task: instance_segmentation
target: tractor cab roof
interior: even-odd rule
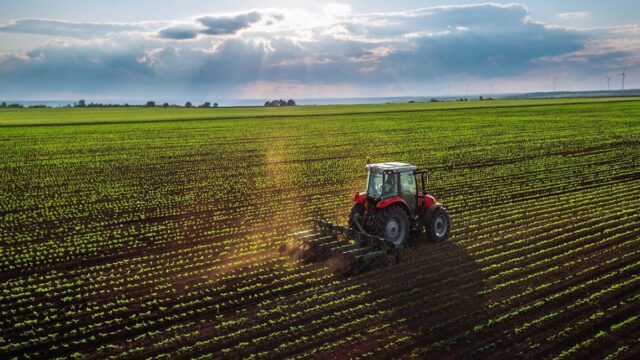
[[[387,162],[385,163],[381,163],[367,164],[365,169],[369,172],[379,173],[388,172],[398,173],[400,172],[417,171],[417,166],[405,163],[397,162]]]

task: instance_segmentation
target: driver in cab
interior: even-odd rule
[[[394,175],[388,175],[385,182],[383,192],[383,196],[393,194],[397,188],[397,186],[395,180],[396,176]]]

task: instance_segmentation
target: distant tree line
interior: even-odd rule
[[[267,101],[264,104],[265,107],[278,107],[291,106],[295,106],[296,104],[294,100],[290,99],[286,101],[282,99],[277,100]]]
[[[496,100],[491,97],[488,97],[486,98],[482,96],[479,96],[478,100],[481,101],[487,101]],[[449,100],[440,100],[435,98],[431,98],[428,102],[435,103],[436,102],[442,102],[451,101]],[[458,99],[453,100],[459,102],[469,101],[468,98],[460,98]],[[409,100],[408,103],[416,103],[416,101],[414,100]],[[421,101],[423,102],[427,102],[428,101]]]
[[[440,102],[442,101],[435,98],[432,98],[428,101],[433,103],[436,102]],[[415,100],[411,100],[407,102],[411,104],[413,103],[417,103],[416,102]]]
[[[92,102],[87,104],[85,100],[79,100],[78,102],[74,103],[73,107],[136,107],[161,107],[165,108],[174,107],[180,107],[180,105],[166,103],[158,104],[154,101],[148,101],[143,105],[131,105],[127,103],[123,104],[110,104],[94,103]],[[217,102],[212,103],[207,101],[202,104],[197,106],[199,108],[216,108],[219,106]],[[185,108],[190,108],[195,106],[190,102],[186,102],[184,105]]]
[[[79,101],[73,104],[73,106],[68,105],[67,107],[85,108],[85,107],[89,108],[114,107],[142,107],[146,105],[131,105],[127,103],[121,104],[114,104],[108,103],[108,104],[89,102],[91,103],[88,103],[84,100],[79,100]]]
[[[495,100],[491,97],[485,98],[486,97],[480,96],[479,96],[478,100],[481,101],[490,101]],[[466,98],[460,98],[455,101],[468,101],[468,99]]]
[[[179,105],[166,103],[158,104],[154,101],[148,101],[142,105],[133,105],[126,103],[122,104],[86,102],[83,98],[72,104],[68,104],[62,107],[71,108],[71,107],[78,108],[94,108],[127,107],[158,107],[169,108],[182,107]],[[265,107],[275,107],[296,106],[296,102],[292,99],[287,100],[279,99],[278,100],[266,101],[264,104]],[[25,106],[19,103],[12,103],[8,104],[5,102],[1,102],[0,108],[48,108],[52,106],[38,105]],[[182,106],[186,108],[216,108],[220,105],[216,102],[211,102],[207,101],[199,105],[195,105],[188,101]]]
[[[7,104],[6,102],[2,102],[0,105],[1,108],[24,108],[24,105],[17,103],[13,103]]]
[[[160,104],[153,101],[148,101],[144,104],[138,105],[134,105],[126,103],[122,104],[106,103],[100,103],[88,102],[82,98],[76,102],[60,107],[71,108],[92,108],[139,107],[152,107],[175,108],[179,107],[192,108],[218,108],[219,104],[216,102],[211,102],[207,101],[201,104],[197,105],[192,104],[192,102],[188,101],[182,106],[175,104],[170,104],[166,102]],[[10,103],[2,102],[0,104],[0,108],[49,108],[52,106],[36,104],[28,106],[18,103]],[[283,102],[283,104],[278,103],[270,106],[292,106],[296,104],[292,99],[286,102],[283,100],[279,100],[279,102]]]
[[[9,103],[3,102],[0,104],[0,108],[47,108],[50,106],[38,104],[34,105],[24,106],[23,104],[17,103]]]

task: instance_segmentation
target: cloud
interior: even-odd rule
[[[189,25],[178,25],[159,30],[158,37],[165,39],[182,40],[190,39],[194,39],[199,35],[200,30],[193,26]]]
[[[494,33],[505,33],[511,30],[520,30],[529,23],[528,17],[530,12],[525,6],[518,4],[501,5],[497,4],[480,4],[476,5],[448,6],[439,6],[412,10],[401,12],[364,14],[343,22],[347,29],[354,34],[377,38],[385,38],[403,36],[412,34],[423,35],[436,35],[444,33],[460,28],[465,28],[475,32]]]
[[[579,11],[581,12],[569,12],[556,14],[558,18],[564,20],[569,20],[584,19],[590,17],[592,14],[589,12]]]
[[[486,81],[511,83],[517,78],[524,86],[521,90],[535,90],[542,74],[565,72],[581,79],[589,79],[613,66],[624,63],[629,69],[640,65],[640,40],[627,33],[638,26],[619,28],[597,28],[580,30],[544,24],[531,19],[532,12],[523,5],[480,4],[476,5],[430,7],[398,12],[356,14],[347,7],[333,6],[320,13],[313,13],[298,9],[257,10],[234,15],[216,14],[198,17],[191,22],[166,23],[153,29],[144,23],[128,25],[142,30],[123,33],[103,30],[103,36],[94,40],[46,44],[26,53],[6,55],[0,62],[0,89],[10,89],[10,94],[0,92],[0,97],[12,97],[39,92],[150,94],[210,95],[259,94],[263,91],[285,91],[294,89],[300,93],[313,94],[313,89],[351,92],[330,94],[325,96],[346,96],[353,94],[397,95],[399,90],[426,93],[442,89],[442,84]]]
[[[266,17],[268,18],[266,25],[271,25],[275,21],[281,21],[284,17],[280,14],[263,14],[257,11],[254,11],[246,13],[233,15],[204,16],[196,19],[194,24],[185,24],[175,25],[161,29],[158,33],[159,38],[175,40],[183,40],[194,39],[201,35],[209,35],[213,36],[232,35],[257,23]]]
[[[92,45],[58,46],[54,44],[37,48],[25,54],[6,57],[0,64],[0,84],[4,86],[10,84],[11,91],[16,93],[51,92],[102,92],[107,93],[127,88],[138,82],[152,79],[154,74],[151,62],[145,60],[145,51],[141,47],[117,45]]]
[[[78,22],[38,19],[20,19],[0,26],[0,32],[34,34],[38,35],[57,36],[85,39],[89,39],[107,35],[110,33],[128,31],[138,31],[144,29],[138,25]]]
[[[511,27],[509,31],[501,32],[494,28],[487,28],[475,26],[454,29],[435,35],[418,36],[411,41],[412,45],[409,49],[401,49],[390,54],[384,63],[390,72],[401,74],[405,77],[416,76],[424,79],[435,78],[440,74],[463,75],[479,78],[487,78],[513,76],[528,71],[534,67],[534,60],[541,57],[555,56],[582,49],[585,36],[580,33],[560,28],[548,28],[538,23],[526,22],[517,27]],[[502,24],[505,28],[509,24]]]
[[[202,30],[202,34],[213,35],[223,35],[234,34],[238,31],[247,28],[252,24],[258,22],[263,16],[259,13],[255,11],[244,14],[241,14],[233,16],[207,16],[196,19],[206,28]]]
[[[338,16],[345,16],[350,14],[351,12],[351,6],[349,5],[344,4],[332,3],[333,4],[328,4],[323,7],[322,12],[328,14]]]

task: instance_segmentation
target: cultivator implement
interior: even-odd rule
[[[393,263],[398,261],[402,253],[402,248],[381,237],[368,234],[362,231],[341,226],[322,219],[316,219],[313,223],[313,228],[291,234],[295,244],[288,251],[306,262],[314,262],[328,260],[334,272],[344,274],[356,274],[373,262],[381,260]]]

